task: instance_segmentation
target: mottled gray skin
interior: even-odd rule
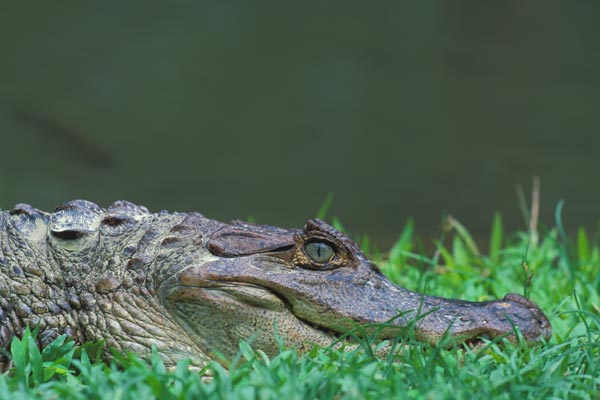
[[[40,326],[40,347],[64,332],[78,342],[105,340],[110,347],[148,357],[154,345],[168,366],[188,357],[193,365],[204,366],[217,352],[230,356],[237,352],[239,340],[252,338],[253,347],[274,355],[278,348],[275,331],[287,345],[304,351],[315,345],[329,345],[344,331],[358,324],[389,322],[401,328],[421,314],[415,325],[416,338],[435,344],[445,335],[460,341],[476,342],[478,337],[494,338],[503,335],[515,341],[515,326],[527,341],[536,342],[551,335],[550,324],[540,309],[522,296],[510,293],[501,300],[478,303],[427,296],[398,287],[389,282],[348,237],[319,220],[310,220],[303,230],[290,230],[235,221],[227,225],[195,213],[149,213],[146,208],[122,201],[115,203],[105,210],[89,201],[76,200],[57,207],[53,213],[45,213],[22,203],[0,214],[0,346],[8,349],[12,336],[21,334],[25,326]],[[335,250],[328,262],[318,263],[309,257],[305,245],[314,242],[325,243]],[[390,328],[381,336],[392,337],[399,330]]]

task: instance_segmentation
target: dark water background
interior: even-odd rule
[[[552,226],[555,203],[565,199],[564,222],[571,232],[581,225],[596,231],[600,215],[600,2],[501,1],[345,2],[254,2],[241,1],[181,2],[5,2],[0,7],[0,207],[6,208],[23,201],[47,210],[71,198],[87,198],[105,206],[117,199],[127,199],[155,209],[194,210],[222,220],[252,216],[257,222],[296,227],[315,214],[328,193],[336,195],[331,209],[352,233],[368,233],[382,249],[394,240],[408,217],[413,216],[426,242],[437,233],[442,214],[449,211],[484,241],[495,210],[502,212],[508,229],[525,228],[514,187],[521,183],[528,194],[533,174],[541,177],[541,222]]]

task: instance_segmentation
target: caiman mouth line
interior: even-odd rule
[[[207,283],[205,286],[197,286],[177,285],[172,289],[181,289],[217,292],[225,295],[232,300],[248,306],[272,310],[281,306],[294,317],[311,328],[325,334],[335,341],[340,339],[352,343],[356,342],[355,337],[361,335],[356,335],[354,329],[341,327],[338,329],[326,327],[301,317],[295,314],[291,303],[286,297],[269,288],[253,284],[237,282],[217,283]],[[483,339],[495,341],[509,334],[492,337],[489,333],[462,334],[460,338],[449,337],[448,343],[449,347],[460,342],[475,350],[482,348],[487,344]],[[362,324],[357,326],[362,330],[377,329],[384,330],[383,325],[389,324],[390,328],[401,330],[410,328],[400,325],[394,325],[392,321],[396,320],[407,312],[399,312],[399,315],[383,323]],[[377,336],[379,340],[393,340],[399,335],[385,335]],[[416,317],[415,324],[427,314]],[[186,299],[197,303],[198,299]]]

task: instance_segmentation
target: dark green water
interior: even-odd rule
[[[297,227],[316,213],[329,191],[336,195],[332,210],[352,233],[368,233],[383,249],[393,241],[408,217],[413,216],[426,241],[437,234],[442,213],[450,212],[480,238],[486,237],[494,211],[502,211],[509,229],[524,227],[514,186],[521,183],[528,194],[534,173],[541,177],[541,222],[551,226],[556,202],[565,199],[564,222],[571,231],[581,226],[596,230],[600,215],[600,2],[507,1],[493,3],[473,1],[327,3],[247,2],[171,2],[169,8],[145,2],[17,2],[0,8],[0,206],[7,208],[24,201],[46,210],[67,199],[84,197],[105,206],[117,199],[129,199],[154,209],[197,210],[208,216],[225,220],[253,216],[258,222]]]

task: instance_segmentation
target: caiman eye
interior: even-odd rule
[[[332,260],[334,254],[334,250],[331,245],[325,242],[319,241],[310,242],[305,245],[305,252],[308,257],[315,263],[320,264],[325,264]]]

